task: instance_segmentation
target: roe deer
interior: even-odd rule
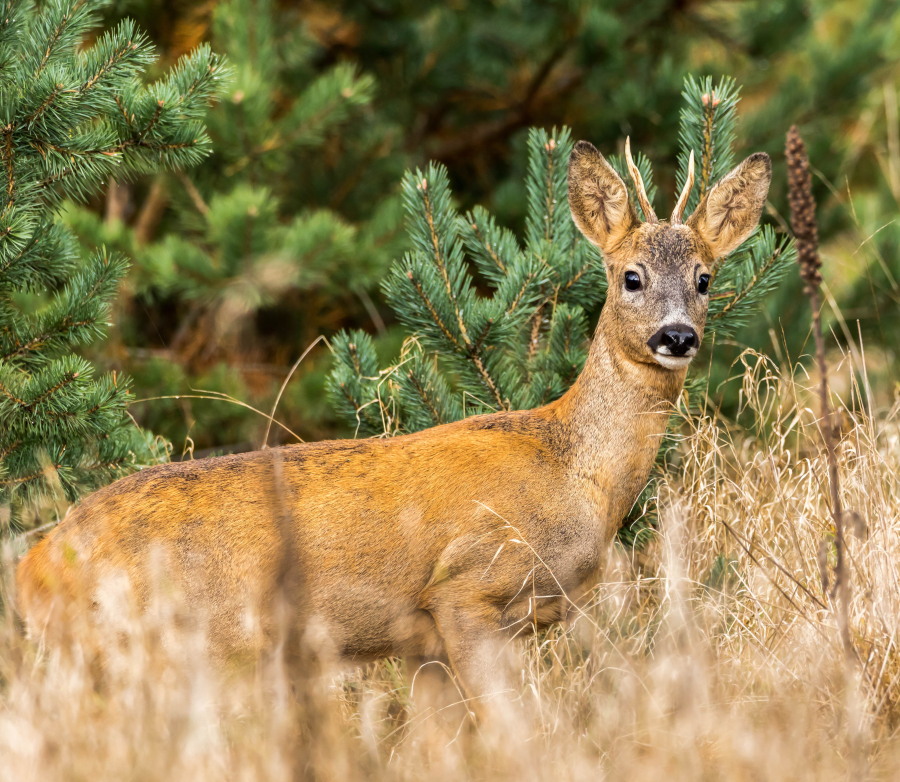
[[[146,599],[150,584],[146,564],[154,548],[167,552],[168,576],[208,618],[211,650],[217,657],[262,650],[273,641],[272,599],[285,572],[299,573],[295,607],[343,658],[364,659],[390,655],[447,658],[469,697],[479,698],[510,687],[510,672],[497,655],[509,637],[563,619],[570,604],[596,584],[604,552],[648,478],[672,407],[702,338],[708,305],[707,289],[715,263],[749,237],[760,217],[772,176],[767,154],[751,155],[707,192],[690,219],[681,219],[693,181],[693,167],[669,222],[654,216],[627,145],[626,154],[646,220],[639,221],[622,179],[588,141],[575,145],[569,164],[569,202],[575,224],[604,255],[609,287],[584,370],[559,400],[537,409],[481,415],[396,438],[318,442],[158,466],[130,475],[92,494],[22,560],[17,573],[19,604],[30,633],[39,636],[48,623],[64,620],[68,601],[82,594],[96,600],[105,577],[126,573],[138,599]],[[249,610],[266,619],[259,628],[246,621]]]

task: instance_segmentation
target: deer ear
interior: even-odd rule
[[[573,220],[584,236],[606,254],[618,245],[629,232],[640,224],[630,203],[624,182],[596,148],[587,141],[580,141],[575,146],[570,157],[568,169],[568,197]]]
[[[752,232],[759,222],[771,180],[771,162],[768,154],[760,152],[750,156],[717,183],[706,195],[686,223],[708,244],[715,259],[726,256],[740,245]]]

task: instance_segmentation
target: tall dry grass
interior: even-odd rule
[[[827,503],[827,471],[805,385],[760,356],[746,355],[741,380],[741,427],[731,427],[711,416],[684,423],[679,466],[660,488],[660,531],[640,553],[611,550],[604,581],[570,625],[521,643],[520,719],[472,724],[451,683],[435,701],[414,692],[428,674],[389,660],[360,670],[337,672],[323,660],[298,667],[281,652],[253,666],[217,673],[206,664],[203,628],[164,587],[146,614],[133,612],[125,593],[110,596],[112,618],[103,628],[84,624],[77,610],[55,644],[42,648],[24,640],[8,610],[0,625],[0,779],[20,782],[66,780],[206,780],[391,779],[829,780],[896,777],[900,771],[900,513],[900,432],[898,408],[878,416],[844,411],[839,450],[843,506],[849,510],[850,627],[855,660],[845,664],[832,603],[834,533]],[[7,551],[6,598],[12,598]],[[106,665],[97,666],[95,651],[104,650]]]

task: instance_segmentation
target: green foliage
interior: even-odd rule
[[[145,86],[139,77],[155,57],[151,46],[130,22],[124,21],[86,47],[85,42],[96,27],[99,3],[56,0],[39,4],[10,0],[0,6],[0,172],[0,421],[0,501],[13,524],[21,524],[24,514],[49,496],[67,500],[161,455],[124,413],[130,380],[114,373],[97,376],[90,362],[72,352],[104,335],[111,300],[128,266],[123,259],[101,248],[82,259],[75,236],[56,219],[63,199],[82,199],[95,192],[106,179],[195,164],[209,152],[209,141],[201,119],[222,72],[220,61],[204,46],[156,82]]]
[[[321,70],[315,66],[319,50],[302,26],[284,24],[284,15],[272,0],[230,0],[216,4],[211,24],[213,45],[227,55],[233,74],[223,101],[210,112],[207,124],[216,151],[190,177],[158,177],[153,189],[129,191],[128,196],[144,202],[129,225],[87,209],[70,209],[66,216],[87,249],[105,244],[142,258],[130,278],[131,297],[120,337],[128,344],[127,365],[140,384],[163,396],[178,395],[182,398],[139,407],[142,423],[180,443],[189,433],[201,447],[257,445],[267,420],[248,408],[206,398],[198,391],[254,395],[253,405],[267,408],[276,395],[283,377],[279,364],[289,364],[342,310],[368,322],[371,298],[394,253],[392,243],[401,217],[398,197],[367,204],[367,219],[353,222],[332,207],[334,180],[321,190],[311,185],[311,169],[321,165],[326,153],[341,159],[334,145],[339,136],[362,125],[374,94],[374,80],[344,61]],[[157,240],[144,229],[140,215],[160,196],[169,205]],[[313,411],[315,403],[305,391],[293,402]]]
[[[381,417],[381,407],[379,393],[379,372],[377,355],[371,336],[359,330],[337,334],[332,343],[332,348],[336,359],[334,367],[327,380],[328,389],[336,410],[348,420],[355,422],[356,429],[369,432],[384,431],[385,427]]]
[[[533,407],[557,398],[574,379],[586,358],[587,312],[601,301],[606,282],[599,254],[581,238],[571,221],[566,200],[566,170],[572,143],[568,129],[532,131],[529,136],[529,162],[526,188],[529,210],[523,246],[482,207],[460,216],[452,204],[447,171],[437,164],[405,175],[402,187],[412,248],[392,269],[384,283],[384,295],[410,336],[400,360],[388,370],[379,373],[371,342],[359,333],[339,337],[332,343],[337,363],[327,386],[336,406],[365,433],[408,432],[457,419],[478,412]],[[483,279],[488,293],[479,293],[473,271]]]
[[[843,303],[844,319],[858,319],[858,326],[863,343],[873,345],[894,346],[900,331],[900,227],[895,216],[900,203],[900,186],[896,194],[888,193],[884,199],[867,198],[858,200],[861,208],[855,213],[860,221],[858,231],[861,243],[842,248],[842,253],[850,256],[851,263],[862,247],[868,261],[862,274],[853,281]],[[887,379],[896,381],[896,375],[891,373]]]
[[[689,158],[692,152],[697,163],[695,185],[689,198],[685,213],[690,214],[714,183],[730,171],[734,164],[733,148],[736,136],[735,128],[736,120],[735,110],[739,100],[739,89],[733,78],[724,78],[714,85],[712,77],[708,76],[698,80],[689,76],[686,80],[683,92],[684,105],[680,113],[677,188],[683,188],[687,178]]]
[[[786,273],[794,268],[796,253],[792,242],[784,236],[779,236],[771,225],[764,225],[722,265],[715,278],[715,291],[711,296],[708,318],[709,327],[713,333],[721,337],[732,337],[737,330],[751,321],[763,307],[766,298],[776,290]]]

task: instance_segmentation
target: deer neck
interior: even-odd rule
[[[596,488],[598,502],[604,505],[604,516],[616,526],[628,512],[646,482],[655,460],[672,407],[684,384],[686,370],[668,370],[658,365],[634,361],[622,353],[617,336],[617,325],[606,307],[601,315],[584,369],[569,391],[551,406],[568,434],[568,457],[575,473]]]

